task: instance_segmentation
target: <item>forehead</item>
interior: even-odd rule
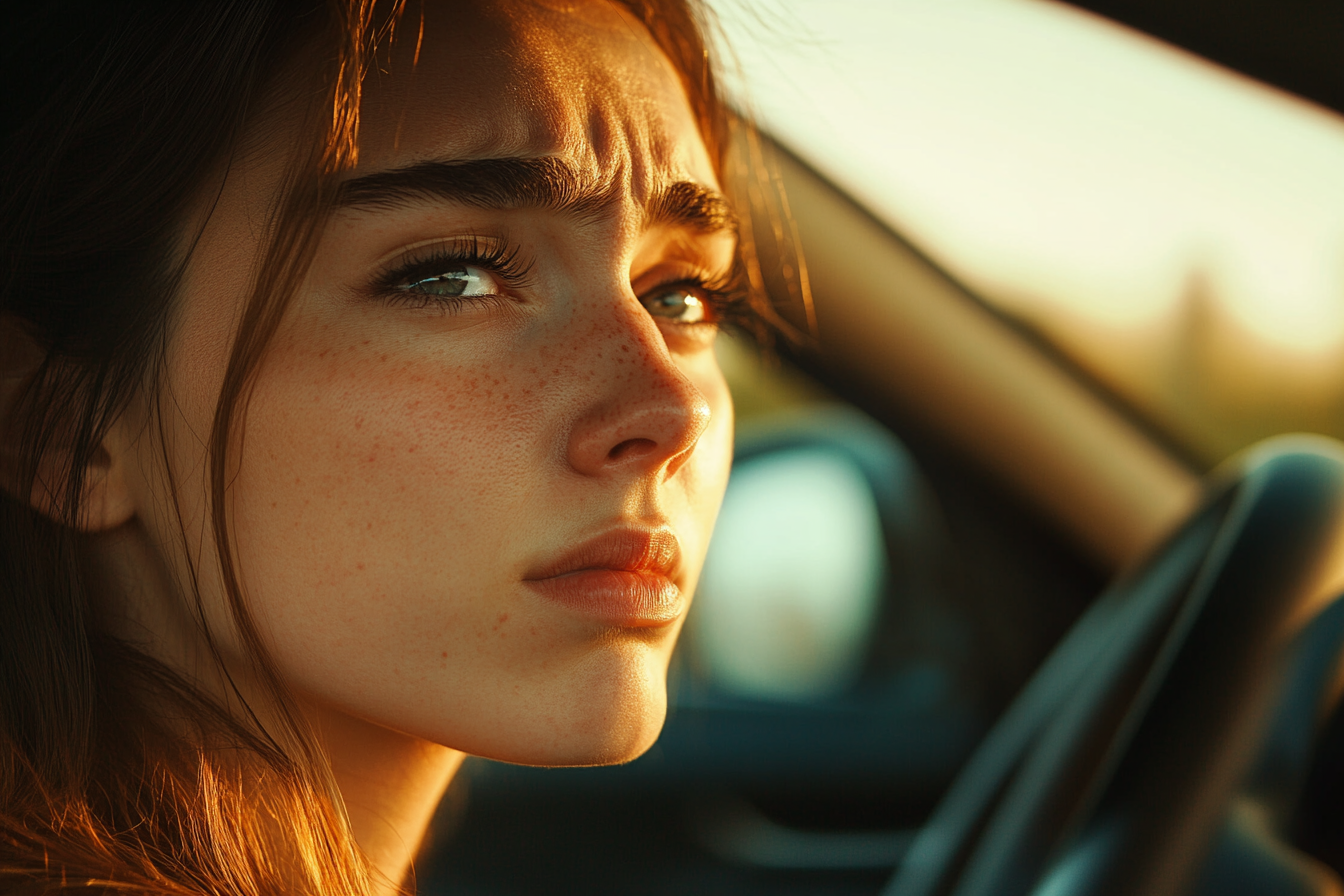
[[[689,180],[712,186],[716,179],[676,73],[642,26],[617,5],[603,0],[579,0],[565,3],[542,0],[494,0],[490,2],[425,2],[422,11],[409,4],[388,57],[368,80],[361,105],[360,156],[353,176],[428,160],[560,157],[594,181],[624,188],[639,202],[670,181]]]

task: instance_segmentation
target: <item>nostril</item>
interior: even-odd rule
[[[594,476],[617,471],[642,474],[658,471],[660,476],[671,476],[685,462],[709,422],[709,404],[692,382],[674,364],[664,367],[653,367],[634,378],[612,378],[610,391],[605,391],[572,422],[566,445],[567,460],[576,472]]]
[[[656,443],[652,440],[644,438],[632,438],[621,442],[614,446],[608,453],[608,461],[617,461],[631,455],[641,455],[656,447]]]

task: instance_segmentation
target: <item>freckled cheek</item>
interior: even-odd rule
[[[463,552],[489,550],[517,501],[524,500],[551,452],[546,419],[534,390],[480,366],[455,367],[423,359],[408,361],[358,347],[303,357],[296,353],[265,371],[248,414],[244,465],[237,489],[240,539],[251,543],[256,560],[273,569],[296,556],[307,559],[291,573],[319,579],[307,588],[334,589],[350,578],[389,580],[389,572],[405,573],[428,564],[441,569],[447,545]]]

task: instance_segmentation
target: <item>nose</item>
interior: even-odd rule
[[[594,390],[572,428],[566,449],[571,468],[586,476],[600,476],[618,472],[644,474],[666,468],[664,475],[670,476],[686,462],[710,422],[711,412],[707,399],[678,366],[656,325],[640,305],[623,326],[611,332],[596,353],[601,357]]]

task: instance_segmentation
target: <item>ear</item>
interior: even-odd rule
[[[22,428],[18,406],[21,397],[44,360],[44,353],[22,327],[11,320],[0,318],[0,489],[48,517],[86,532],[95,532],[118,527],[134,516],[135,507],[126,465],[132,461],[131,444],[122,437],[122,421],[115,422],[89,459],[83,471],[78,520],[68,520],[65,515],[74,452],[68,440],[57,434],[38,463],[34,480],[28,489],[22,481],[24,461],[19,441]]]
[[[127,475],[128,451],[120,450],[122,440],[116,438],[121,425],[119,420],[89,458],[83,471],[78,518],[72,521],[65,518],[63,510],[67,503],[65,491],[70,478],[67,473],[71,459],[69,450],[56,445],[41,462],[29,498],[30,505],[45,515],[85,532],[101,532],[121,526],[135,516],[135,503]]]

